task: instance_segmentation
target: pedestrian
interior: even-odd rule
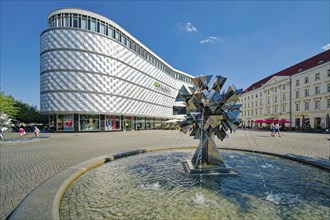
[[[22,127],[20,127],[19,132],[21,136],[25,136],[26,134],[25,129]]]
[[[271,130],[271,136],[273,136],[275,132],[274,124],[276,123],[272,123],[270,126]]]
[[[277,133],[278,133],[278,137],[280,137],[280,129],[279,124],[277,121],[274,125],[274,131],[272,135],[274,138],[276,134]]]
[[[137,128],[138,132],[140,129],[140,125],[138,123]]]
[[[35,126],[34,129],[34,133],[36,137],[40,137],[39,136],[40,131],[37,126]]]

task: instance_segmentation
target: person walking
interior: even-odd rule
[[[34,130],[35,137],[39,137],[40,130],[39,130],[37,126],[36,127],[35,125]]]
[[[272,135],[274,138],[277,132],[278,136],[279,138],[280,136],[280,129],[279,124],[277,121],[274,125],[274,133],[273,131]]]
[[[274,123],[273,122],[270,126],[271,130],[271,136],[275,137],[273,136],[275,132],[274,126]]]

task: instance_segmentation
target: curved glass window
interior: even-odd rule
[[[73,124],[74,119],[73,114],[67,114],[63,115],[57,115],[57,130],[60,131],[73,131],[74,129],[74,122]]]
[[[106,131],[113,130],[121,130],[121,121],[120,116],[113,116],[107,115],[105,118],[105,129]]]
[[[86,16],[82,16],[81,23],[81,28],[84,29],[88,30],[89,29],[88,20]]]
[[[72,22],[72,26],[77,28],[78,26],[78,17],[77,16],[73,16]]]
[[[95,20],[91,20],[91,25],[90,30],[96,32],[97,28],[96,30],[96,21]]]
[[[70,19],[68,14],[65,14],[64,19],[64,27],[70,27]]]
[[[80,131],[98,131],[100,130],[99,123],[99,115],[80,115],[80,121],[79,119],[80,125]]]
[[[105,34],[105,24],[104,23],[100,23],[100,32],[101,34]]]

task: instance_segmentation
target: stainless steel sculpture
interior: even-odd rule
[[[12,119],[9,118],[7,114],[0,112],[0,139],[2,140],[6,139],[4,137],[4,133],[9,127]]]
[[[240,112],[241,105],[235,103],[239,100],[238,96],[242,91],[242,89],[238,90],[233,86],[229,87],[226,92],[221,93],[221,90],[226,80],[227,79],[219,75],[211,75],[207,76],[201,76],[193,79],[194,87],[188,87],[182,86],[177,96],[176,101],[183,101],[186,105],[183,107],[174,106],[174,114],[186,114],[186,117],[184,121],[179,123],[183,133],[190,131],[190,136],[194,136],[195,139],[200,139],[200,142],[196,151],[191,161],[182,162],[186,172],[190,174],[216,175],[231,174],[238,175],[237,171],[225,164],[214,141],[213,136],[217,136],[221,141],[227,136],[226,131],[230,130],[231,132],[236,130],[240,123],[240,119],[237,117]]]

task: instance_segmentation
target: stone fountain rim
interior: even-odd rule
[[[89,171],[111,161],[121,158],[149,152],[169,150],[191,149],[195,149],[195,146],[187,146],[185,147],[168,147],[134,150],[112,155],[104,155],[83,162],[68,168],[49,178],[40,184],[28,194],[25,197],[6,219],[6,220],[17,219],[60,219],[60,207],[63,196],[72,183],[88,171]],[[291,154],[282,154],[238,148],[233,148],[221,147],[218,149],[249,152],[279,157],[280,158],[288,159],[310,165],[329,171],[330,171],[330,162],[320,160]]]

